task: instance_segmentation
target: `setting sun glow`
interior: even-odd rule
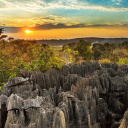
[[[28,34],[32,32],[30,30],[26,30],[24,31]]]

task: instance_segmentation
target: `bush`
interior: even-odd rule
[[[90,61],[92,57],[92,53],[91,42],[86,42],[82,40],[80,40],[76,45],[75,51],[76,50],[77,50],[79,54],[79,56],[83,58],[86,62],[89,62]]]
[[[110,60],[105,58],[106,59],[99,60],[98,63],[100,64],[111,63],[111,61]]]
[[[3,88],[4,87],[0,86],[0,90],[3,90]]]
[[[128,58],[120,58],[118,62],[116,63],[119,65],[128,65]]]
[[[56,54],[54,50],[49,47],[51,46],[46,46],[44,47],[37,44],[36,45],[34,41],[16,40],[9,42],[3,40],[1,41],[0,42],[0,82],[2,83],[6,83],[8,79],[8,78],[12,78],[16,76],[20,73],[20,70],[25,69],[29,71],[38,70],[43,71],[47,70],[52,67],[60,69],[64,63],[62,59]]]

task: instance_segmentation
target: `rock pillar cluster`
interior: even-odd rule
[[[128,67],[124,65],[120,66],[114,63],[109,64],[87,63],[83,63],[79,65],[67,65],[63,66],[61,70],[53,68],[45,72],[35,71],[28,72],[23,70],[17,77],[8,79],[8,82],[4,85],[4,89],[0,93],[0,128],[128,128]]]

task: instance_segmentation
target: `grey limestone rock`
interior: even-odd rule
[[[128,128],[128,118],[127,114],[128,104],[128,66],[119,66],[115,63],[109,64],[100,64],[93,62],[89,63],[83,63],[79,65],[73,64],[63,66],[61,70],[54,68],[50,69],[46,72],[34,71],[28,72],[24,70],[17,77],[9,79],[7,83],[4,85],[4,89],[0,94],[0,128],[119,128]]]

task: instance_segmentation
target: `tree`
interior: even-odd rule
[[[9,41],[14,41],[14,38],[13,37],[9,37],[8,40]]]
[[[128,41],[124,41],[124,43],[123,41],[121,45],[123,46],[128,45]]]
[[[0,28],[0,40],[6,38],[8,36],[6,35],[1,35],[3,32],[3,28]]]
[[[75,63],[78,59],[78,51],[73,50],[69,48],[69,45],[65,45],[65,47],[63,47],[64,55],[63,53],[64,59],[66,64]]]
[[[93,56],[95,60],[99,60],[102,54],[102,52],[97,50],[95,50],[93,54]]]
[[[0,38],[0,40],[8,37],[6,36],[8,35],[2,35]]]
[[[15,40],[9,42],[5,40],[0,40],[0,82],[3,83],[7,82],[8,78],[11,77],[11,78],[16,76],[16,75],[20,73],[20,70],[25,69],[29,71],[37,70],[44,71],[49,69],[50,68],[55,67],[53,68],[58,68],[60,69],[64,63],[62,59],[60,59],[58,55],[48,46],[44,47],[37,44],[36,43],[35,41]]]
[[[91,42],[86,42],[82,40],[79,40],[81,41],[76,44],[76,48],[75,48],[78,52],[81,57],[83,57],[84,60],[89,61],[91,60],[92,54],[91,46]]]
[[[100,51],[104,51],[105,49],[103,44],[97,43],[98,44],[93,44],[92,50],[95,51],[95,50]]]
[[[3,28],[0,28],[0,36],[3,32]]]
[[[45,71],[49,69],[50,68],[55,67],[53,68],[58,68],[60,69],[64,63],[62,59],[59,58],[56,54],[49,46],[45,47],[45,48],[40,46],[36,44],[35,46],[34,44],[34,47],[31,51],[31,56],[30,63],[29,63],[27,67],[26,65],[26,69],[30,71],[36,70]]]

